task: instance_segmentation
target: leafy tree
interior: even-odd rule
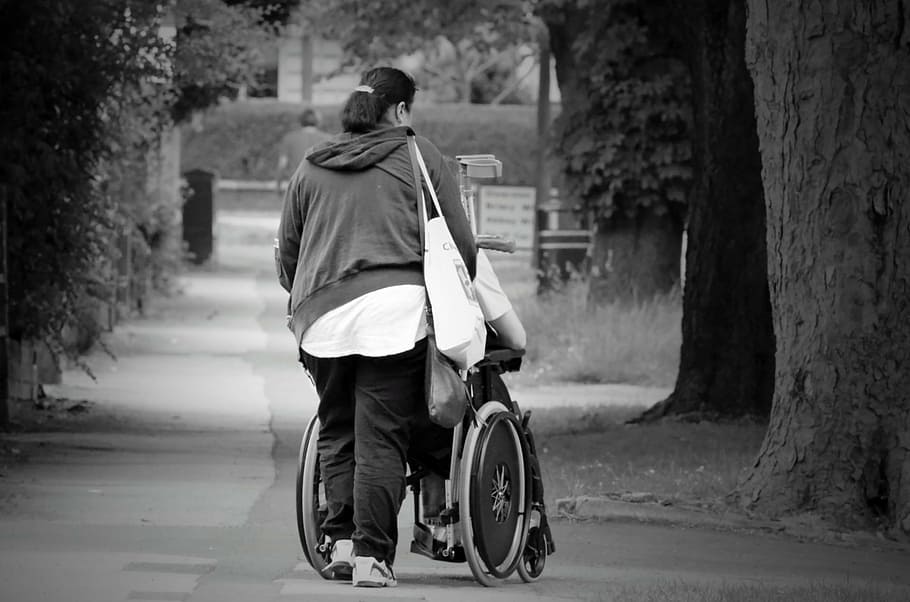
[[[527,47],[521,49],[516,48],[502,52],[502,59],[472,81],[471,104],[480,104],[533,105],[536,101],[534,95],[520,86],[532,73],[536,73],[539,69],[539,63],[536,59],[537,50]],[[534,60],[529,62],[532,56]]]
[[[691,107],[689,73],[666,39],[653,34],[645,17],[658,18],[643,11],[641,0],[612,0],[595,4],[579,0],[540,0],[536,10],[547,26],[562,98],[562,110],[556,124],[556,153],[562,170],[562,194],[579,203],[595,229],[590,285],[592,299],[643,297],[670,290],[678,281],[680,248],[688,190],[692,179],[691,156]]]
[[[176,6],[177,32],[173,79],[178,92],[173,108],[174,121],[184,121],[194,111],[214,105],[222,98],[235,98],[241,86],[255,86],[257,75],[263,64],[263,50],[274,42],[276,31],[269,18],[281,18],[288,11],[262,2],[233,2],[229,4],[221,0],[178,0]]]
[[[768,3],[749,0],[746,52],[755,88],[755,104],[768,222],[768,260],[777,360],[771,421],[759,457],[740,490],[742,503],[753,510],[776,515],[808,513],[850,527],[878,525],[897,534],[910,535],[910,323],[910,77],[910,29],[906,28],[907,2]]]
[[[672,0],[612,1],[607,11],[580,0],[542,0],[537,7],[550,32],[563,101],[559,148],[569,190],[574,190],[597,215],[600,236],[595,242],[595,271],[607,256],[613,269],[592,279],[612,288],[655,290],[659,277],[635,283],[641,272],[663,275],[662,287],[666,287],[677,268],[677,241],[674,221],[685,211],[688,233],[681,361],[676,386],[670,397],[640,418],[649,421],[671,413],[702,417],[768,415],[774,360],[765,260],[765,222],[751,84],[744,60],[745,13],[742,1],[710,0],[687,2]],[[630,239],[625,253],[617,254],[614,249]],[[652,233],[664,218],[663,237]],[[664,244],[643,244],[649,237]]]
[[[397,58],[407,54],[423,53],[425,77],[435,79],[434,86],[452,85],[455,99],[461,102],[471,102],[473,82],[498,64],[507,53],[517,45],[531,39],[526,5],[519,0],[498,0],[494,2],[479,2],[475,0],[454,0],[447,2],[391,0],[384,2],[365,0],[313,0],[303,4],[303,13],[313,31],[318,31],[320,36],[340,41],[350,61],[356,63],[366,63]]]
[[[280,26],[286,24],[295,10],[299,8],[300,0],[223,0],[224,4],[231,6],[240,6],[250,8],[256,11],[258,15],[260,24],[275,26]]]
[[[438,38],[431,44],[426,44],[423,50],[417,53],[420,58],[416,76],[428,94],[434,101],[447,103],[502,104],[530,104],[534,101],[525,94],[524,101],[516,87],[521,83],[517,72],[523,61],[536,54],[533,48],[512,46],[493,52],[476,50],[469,39],[454,45],[447,39]],[[479,67],[466,70],[465,63],[477,63]]]
[[[90,0],[79,4],[40,0],[29,3],[0,0],[0,21],[12,24],[0,54],[0,125],[3,143],[0,153],[4,199],[8,205],[10,316],[10,336],[16,339],[41,339],[59,353],[65,349],[65,327],[80,324],[98,334],[93,299],[110,300],[112,259],[117,256],[121,232],[133,231],[133,273],[143,280],[161,285],[175,268],[179,253],[174,206],[147,193],[149,168],[162,131],[174,117],[183,118],[192,110],[207,107],[255,74],[257,50],[273,31],[275,17],[263,7],[231,6],[217,0],[177,0],[178,48],[158,35],[166,5],[132,0]]]
[[[122,149],[122,113],[127,106],[152,100],[161,94],[165,75],[160,68],[168,51],[157,34],[158,10],[141,2],[109,2],[98,0],[77,4],[37,0],[28,4],[12,1],[0,2],[0,22],[17,24],[8,33],[0,57],[0,79],[4,92],[0,97],[0,120],[4,144],[0,148],[0,167],[8,211],[8,239],[11,337],[17,339],[43,339],[60,349],[64,327],[79,320],[84,296],[100,295],[104,284],[96,269],[111,252],[111,240],[117,213],[117,201],[105,192],[98,168]]]

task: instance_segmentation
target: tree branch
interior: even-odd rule
[[[453,81],[458,81],[458,78],[450,72],[446,72],[432,67],[429,63],[425,62],[421,67],[423,71],[432,76],[442,79],[447,79]]]
[[[539,63],[535,61],[531,68],[526,71],[521,77],[516,78],[493,98],[490,102],[491,105],[498,105],[510,94],[518,88],[534,71],[537,67]]]
[[[504,54],[504,51],[493,51],[492,55],[486,60],[477,65],[471,65],[466,71],[466,76],[472,80],[479,75],[486,71],[500,60]]]

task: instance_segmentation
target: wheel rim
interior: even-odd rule
[[[498,567],[509,562],[515,544],[516,531],[520,528],[522,485],[519,481],[521,472],[521,449],[516,444],[513,427],[508,420],[494,420],[489,426],[483,441],[477,469],[477,494],[471,502],[476,531],[484,538],[481,555],[488,566]]]
[[[457,465],[458,471],[457,486],[460,521],[466,559],[476,580],[484,586],[495,586],[508,577],[521,563],[530,510],[530,473],[523,462],[521,473],[512,480],[513,486],[522,485],[517,490],[513,489],[512,509],[522,515],[520,528],[516,530],[512,547],[505,562],[497,566],[481,556],[482,549],[486,547],[486,535],[473,518],[477,511],[474,507],[481,495],[475,493],[480,463],[480,455],[485,445],[481,440],[490,425],[502,421],[512,424],[516,450],[520,448],[523,458],[527,459],[528,450],[516,418],[501,402],[491,401],[480,407],[468,429]],[[482,501],[487,504],[487,497]]]
[[[306,454],[312,431],[316,422],[315,416],[308,424],[301,441],[298,457],[296,488],[296,515],[299,539],[305,556],[308,562],[312,563],[310,556],[310,550],[306,540],[307,536],[307,530],[305,518],[309,518],[304,507],[304,484],[306,459]]]
[[[311,422],[311,427],[307,429],[307,439],[304,443],[301,455],[301,470],[298,485],[299,512],[298,517],[299,527],[303,534],[301,538],[305,556],[312,567],[321,573],[322,569],[328,564],[327,556],[319,551],[318,547],[322,543],[321,524],[326,512],[325,498],[321,479],[317,449],[319,424],[315,418]]]

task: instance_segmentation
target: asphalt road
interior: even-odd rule
[[[56,395],[95,402],[90,416],[75,429],[3,436],[2,444],[17,455],[0,456],[0,595],[2,602],[96,602],[134,600],[175,600],[199,602],[392,599],[403,600],[626,600],[661,592],[683,591],[689,587],[719,588],[760,585],[776,592],[803,585],[875,583],[910,588],[910,554],[804,543],[776,536],[633,524],[554,520],[553,531],[558,548],[540,581],[528,586],[515,577],[497,589],[482,588],[474,582],[467,566],[436,563],[409,553],[410,507],[402,511],[397,589],[356,591],[348,585],[324,581],[301,559],[294,515],[294,484],[298,441],[316,402],[308,380],[294,361],[291,338],[283,323],[285,298],[272,277],[269,228],[234,216],[222,225],[217,268],[191,271],[184,280],[185,295],[156,303],[147,317],[123,325],[108,339],[117,361],[99,353],[91,358],[98,382],[73,369],[66,373],[64,383],[50,390]]]

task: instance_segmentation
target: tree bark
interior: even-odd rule
[[[747,55],[754,82],[768,216],[768,261],[777,345],[777,370],[771,421],[758,459],[739,489],[741,504],[768,515],[811,513],[848,527],[864,527],[878,522],[898,533],[910,534],[910,204],[910,34],[906,26],[910,8],[908,0],[770,3],[766,0],[749,0]]]
[[[649,212],[640,212],[634,219],[619,215],[601,225],[595,233],[591,261],[593,266],[589,286],[589,297],[597,302],[619,300],[644,300],[670,291],[679,283],[682,228],[677,218],[668,214],[657,216]]]
[[[678,36],[691,71],[694,111],[694,184],[690,192],[680,365],[674,392],[633,422],[652,421],[667,415],[687,415],[694,420],[750,416],[766,418],[770,411],[774,371],[774,338],[767,281],[765,212],[761,178],[761,166],[754,114],[752,84],[745,62],[745,0],[700,0],[696,2],[676,2],[670,14],[672,23],[665,24],[667,34]]]

